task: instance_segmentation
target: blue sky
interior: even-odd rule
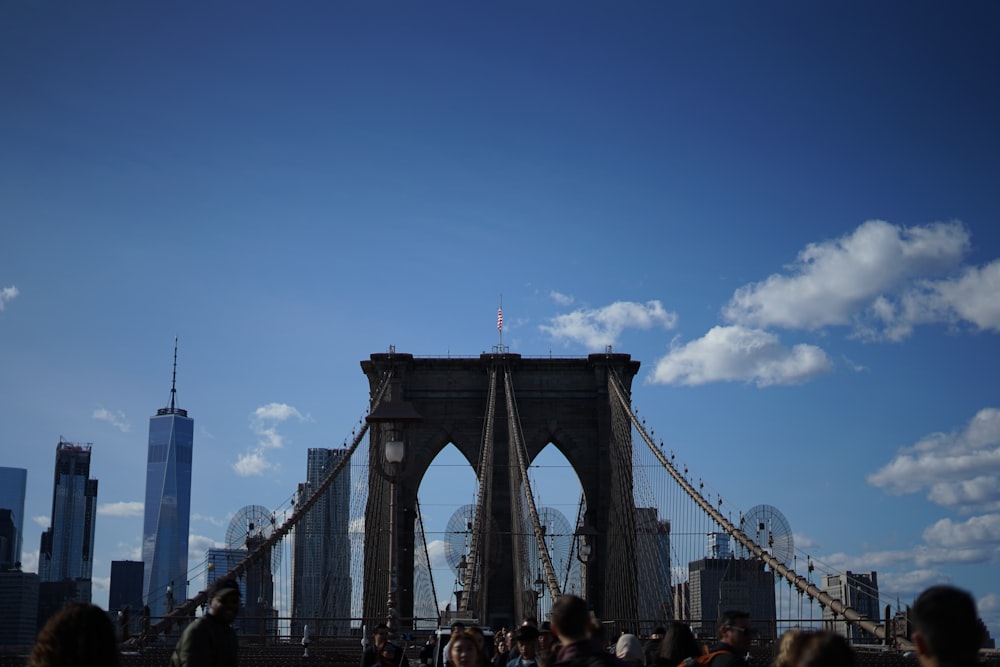
[[[769,503],[785,512],[800,543],[835,568],[878,571],[884,592],[896,590],[905,601],[928,584],[949,580],[972,590],[995,633],[1000,621],[1000,402],[1000,230],[998,226],[1000,11],[993,3],[502,3],[216,3],[76,5],[21,1],[0,8],[0,430],[1,464],[29,469],[26,515],[48,521],[54,451],[58,439],[94,443],[93,473],[101,482],[95,572],[100,603],[111,560],[137,556],[140,541],[147,418],[168,403],[173,338],[179,335],[178,401],[196,421],[192,549],[223,541],[228,517],[245,504],[279,505],[305,476],[305,448],[340,445],[363,414],[368,389],[358,361],[389,348],[425,356],[476,355],[496,343],[495,309],[503,293],[506,344],[520,355],[584,355],[609,345],[642,361],[633,401],[680,457],[738,507]],[[43,526],[31,521],[24,542],[29,570]]]

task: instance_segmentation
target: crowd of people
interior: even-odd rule
[[[673,621],[658,629],[644,642],[634,634],[626,632],[614,638],[605,637],[602,626],[582,598],[566,595],[553,604],[549,620],[539,625],[534,618],[525,619],[518,629],[498,633],[490,651],[479,628],[466,628],[461,622],[453,625],[446,644],[439,650],[435,636],[431,636],[419,654],[422,667],[748,667],[750,652],[757,636],[749,614],[738,609],[722,612],[716,627],[717,641],[707,644],[698,640],[687,623]],[[936,586],[927,590],[917,599],[911,611],[913,626],[911,638],[919,667],[966,667],[978,664],[978,654],[985,637],[972,597],[966,592],[950,586]],[[792,629],[782,635],[774,648],[771,667],[854,667],[859,664],[858,657],[846,638],[832,631]],[[390,660],[374,667],[409,667]]]
[[[594,617],[585,599],[565,594],[554,603],[549,620],[540,624],[533,618],[525,619],[517,629],[498,633],[491,644],[481,628],[455,623],[443,647],[433,634],[420,650],[419,667],[749,667],[747,658],[756,635],[749,613],[736,610],[723,612],[717,624],[717,642],[707,646],[698,641],[687,624],[676,620],[659,629],[644,643],[631,632],[612,638],[604,637],[602,624]],[[970,667],[977,665],[985,631],[970,593],[948,586],[934,586],[920,595],[911,609],[911,639],[919,667]],[[113,624],[103,610],[92,604],[70,603],[48,621],[40,633],[28,662],[29,667],[120,666],[121,658]],[[222,578],[209,589],[207,613],[185,627],[171,658],[171,667],[237,667],[239,658],[237,636],[231,625],[239,610],[240,592],[236,581]],[[825,630],[789,630],[778,640],[771,667],[854,667],[859,661],[845,637]],[[360,667],[411,667],[403,645],[396,642],[385,624],[376,627],[362,657]],[[308,655],[308,635],[302,641]]]

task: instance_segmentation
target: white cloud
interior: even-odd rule
[[[914,569],[902,573],[884,572],[879,572],[879,581],[881,590],[890,591],[905,598],[915,597],[921,592],[930,586],[950,582],[949,578],[937,569]]]
[[[110,577],[92,577],[92,585],[94,591],[110,591]]]
[[[257,446],[250,449],[239,457],[233,468],[238,475],[243,477],[263,475],[265,471],[270,470],[276,466],[268,460],[265,452],[270,449],[282,449],[286,443],[286,438],[278,432],[277,425],[289,419],[294,418],[301,422],[312,420],[308,415],[304,415],[294,407],[283,403],[271,403],[258,407],[250,416],[250,428],[258,437]]]
[[[226,548],[225,543],[216,541],[208,537],[194,534],[189,534],[189,543],[188,554],[189,560],[200,562],[204,562],[208,548]]]
[[[107,422],[124,433],[130,431],[130,425],[124,413],[120,410],[114,413],[102,407],[94,410],[91,418]]]
[[[0,313],[4,310],[6,303],[14,299],[19,295],[19,291],[16,286],[11,286],[0,289]]]
[[[833,366],[823,350],[811,345],[800,344],[789,348],[782,346],[776,335],[765,331],[737,326],[713,327],[703,338],[678,346],[673,346],[668,354],[657,362],[650,380],[654,383],[686,385],[699,385],[717,381],[738,381],[753,382],[760,386],[798,384],[828,371]]]
[[[873,336],[875,330],[860,324],[859,316],[866,312],[889,329],[888,337],[905,335],[906,322],[926,319],[930,313],[915,302],[897,309],[885,295],[900,294],[911,288],[911,281],[942,276],[958,267],[970,244],[968,230],[959,223],[942,223],[906,228],[876,220],[866,222],[845,237],[806,246],[784,274],[773,274],[763,281],[738,288],[722,313],[731,323],[756,327],[778,327],[812,330],[828,326],[857,324],[864,335]],[[992,273],[985,281],[970,278],[966,290],[977,297],[956,294],[963,291],[956,286],[953,295],[978,316],[988,319],[997,305],[984,305],[982,284],[993,279]]]
[[[445,569],[452,570],[447,560],[446,553],[446,543],[442,540],[434,540],[427,543],[427,547],[430,563],[432,569]]]
[[[50,526],[51,518],[50,516],[43,515],[39,515],[31,518],[33,521],[44,529],[46,529]]]
[[[549,325],[540,325],[540,330],[557,340],[582,345],[590,349],[599,349],[616,344],[620,335],[627,329],[641,329],[646,330],[657,327],[669,330],[676,327],[677,315],[664,309],[660,301],[654,300],[643,304],[632,302],[616,302],[604,307],[595,309],[581,309],[552,318]]]
[[[241,477],[257,476],[261,476],[268,470],[272,468],[274,464],[268,461],[260,450],[255,450],[241,455],[233,466],[234,471]]]
[[[560,306],[570,306],[575,300],[573,296],[564,294],[554,290],[551,290],[549,294],[550,299]]]
[[[144,503],[137,501],[122,501],[124,502],[107,503],[98,506],[98,515],[103,516],[130,517],[143,515],[144,507]]]
[[[893,460],[868,477],[869,483],[895,494],[913,493],[925,488],[929,490],[929,499],[944,506],[969,511],[991,507],[1000,499],[1000,485],[996,482],[1000,471],[1000,408],[986,408],[979,411],[962,431],[950,433],[935,433],[927,436],[911,447],[902,449]]]
[[[942,519],[924,530],[923,537],[928,544],[934,546],[955,548],[978,547],[991,544],[1000,546],[1000,514],[991,514],[972,517],[962,523],[955,523],[949,518]]]

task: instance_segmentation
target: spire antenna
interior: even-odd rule
[[[176,381],[177,356],[178,344],[178,336],[175,336],[175,344],[173,364],[173,372],[171,392],[170,407],[171,412],[175,411]]]

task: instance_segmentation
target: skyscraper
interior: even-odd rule
[[[8,545],[3,549],[10,558],[12,567],[20,563],[23,546],[23,524],[27,470],[22,468],[0,467],[0,510],[6,509],[11,511],[11,519],[13,523],[14,535],[13,543]],[[3,554],[0,554],[0,561],[4,561]]]
[[[144,590],[146,602],[154,619],[168,612],[167,589],[172,586],[172,599],[178,604],[187,599],[187,579],[193,440],[193,419],[189,418],[186,410],[176,407],[176,377],[177,343],[175,338],[173,376],[169,407],[158,409],[156,415],[150,418],[142,554],[144,565]]]
[[[312,634],[323,635],[346,634],[350,629],[351,598],[349,517],[350,495],[350,466],[345,466],[336,480],[296,527],[294,535],[292,610],[292,635],[300,636],[304,625],[308,625]],[[309,448],[307,456],[307,482],[299,485],[298,496],[304,500],[342,460],[347,449]]]
[[[861,573],[847,571],[841,574],[823,575],[822,580],[824,592],[866,617],[878,621],[881,617],[877,572]],[[848,638],[853,643],[877,643],[876,639],[853,623],[847,623],[844,618],[833,613],[827,607],[823,607],[823,625],[825,629],[838,633]]]
[[[673,616],[673,604],[671,584],[670,533],[670,521],[660,521],[656,507],[636,508],[636,549],[638,569],[639,589],[645,593],[638,598],[639,620],[651,623],[649,627],[638,627],[645,632],[649,632]]]
[[[139,629],[143,605],[142,597],[144,568],[141,561],[112,561],[111,566],[110,586],[108,607],[108,611],[113,617],[120,612],[127,615],[128,624],[127,629],[130,633]]]
[[[91,445],[69,443],[60,439],[56,452],[56,457],[52,515],[50,527],[42,534],[39,557],[39,577],[41,582],[76,582],[77,598],[90,603],[98,480],[90,479]]]

